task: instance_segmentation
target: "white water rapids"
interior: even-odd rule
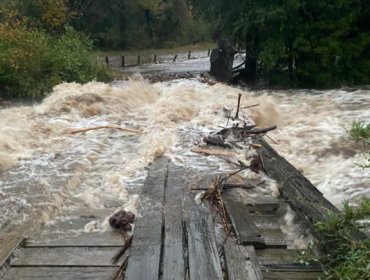
[[[110,84],[94,82],[83,85],[73,83],[60,85],[40,104],[33,106],[21,106],[0,109],[0,227],[1,231],[38,216],[47,221],[47,213],[59,208],[72,191],[74,198],[79,199],[75,207],[83,206],[100,209],[113,204],[135,212],[140,201],[134,189],[142,183],[146,173],[145,167],[157,156],[166,155],[177,163],[200,170],[231,170],[227,163],[215,156],[201,156],[190,151],[211,131],[216,131],[226,124],[222,108],[235,108],[238,94],[242,93],[241,107],[259,103],[257,107],[245,111],[260,127],[276,124],[279,129],[268,134],[277,144],[270,142],[276,149],[307,176],[329,200],[340,208],[343,200],[348,200],[355,205],[362,197],[370,197],[370,169],[363,169],[355,164],[365,162],[363,146],[350,140],[345,129],[354,120],[370,121],[370,90],[347,91],[341,90],[319,91],[298,90],[284,91],[250,91],[219,84],[211,86],[200,82],[196,79],[171,81],[152,85],[139,78],[135,80]],[[116,125],[141,130],[144,134],[134,134],[112,129],[101,129],[72,135],[67,133],[71,129],[93,127],[101,125]],[[266,193],[277,192],[273,182],[271,189],[261,191]]]

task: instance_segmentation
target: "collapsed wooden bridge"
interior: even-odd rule
[[[247,190],[232,188],[223,191],[223,199],[232,230],[226,233],[217,226],[220,222],[215,208],[207,202],[200,203],[195,197],[199,191],[192,191],[189,186],[200,176],[209,176],[176,165],[164,157],[159,158],[150,165],[147,177],[141,191],[141,202],[138,216],[136,220],[132,244],[123,257],[123,264],[112,264],[111,259],[122,247],[124,242],[120,236],[102,232],[86,232],[73,236],[72,232],[95,219],[104,217],[108,214],[106,209],[92,211],[77,209],[58,224],[46,226],[36,235],[20,244],[8,259],[3,279],[109,279],[120,270],[122,279],[316,279],[324,274],[318,264],[305,265],[300,262],[301,250],[289,249],[287,245],[293,242],[282,230],[280,222],[287,209],[288,205],[294,209],[301,225],[312,230],[312,223],[325,219],[328,210],[339,211],[328,202],[319,191],[292,166],[282,158],[267,144],[261,139],[262,147],[259,151],[266,172],[282,184],[282,198],[249,196]]]

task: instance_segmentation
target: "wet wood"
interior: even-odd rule
[[[325,279],[325,274],[322,272],[296,272],[282,271],[280,272],[268,270],[263,270],[262,272],[265,280],[310,280]]]
[[[287,241],[284,234],[283,233],[280,229],[281,228],[275,229],[262,229],[260,228],[259,230],[264,239],[265,245],[266,243],[266,248],[287,248]]]
[[[11,267],[7,272],[2,279],[5,280],[12,280],[16,279],[29,280],[41,279],[54,280],[84,280],[88,279],[105,280],[109,279],[116,269],[115,267]]]
[[[171,163],[169,167],[168,175],[165,193],[165,204],[164,217],[165,221],[164,238],[163,271],[163,280],[170,279],[176,280],[179,279],[185,279],[185,260],[183,244],[184,244],[182,214],[182,194],[185,187],[184,174],[184,168],[178,167]]]
[[[252,245],[258,248],[263,248],[266,246],[265,242],[261,233],[253,222],[248,210],[241,202],[235,199],[233,195],[232,190],[227,190],[223,192],[223,197],[226,210],[231,221],[233,225],[239,244],[248,245]]]
[[[224,247],[225,258],[228,275],[228,279],[233,280],[245,279],[256,280],[263,279],[262,273],[256,256],[255,250],[253,246],[243,246],[235,244],[232,240],[228,239]]]
[[[268,143],[261,139],[258,142],[263,146],[258,151],[262,161],[265,172],[272,178],[281,183],[281,191],[282,197],[286,199],[295,211],[298,216],[305,222],[306,226],[310,228],[312,233],[318,238],[320,238],[320,234],[315,229],[314,224],[318,222],[325,222],[328,218],[328,213],[333,212],[339,214],[340,212],[334,205],[330,203],[316,187],[292,165],[276,152]],[[361,239],[365,237],[361,234],[356,235],[356,237]]]
[[[192,152],[207,155],[212,155],[219,156],[232,157],[236,156],[236,153],[222,149],[218,149],[200,148],[195,148],[191,149]]]
[[[139,130],[129,128],[113,125],[101,125],[103,126],[98,126],[87,128],[78,129],[74,129],[70,131],[68,131],[68,134],[73,134],[90,131],[92,130],[105,129],[115,129],[127,132],[139,134],[142,134],[143,132]]]
[[[13,267],[18,266],[108,266],[108,267],[112,266],[111,259],[117,251],[116,247],[99,248],[83,247],[56,247],[48,248],[22,248],[17,250],[17,257],[11,264]]]
[[[279,200],[277,198],[260,196],[254,197],[249,195],[245,192],[246,195],[242,196],[242,200],[243,202],[250,212],[265,213],[273,213],[279,208],[280,204]]]
[[[168,159],[163,157],[155,160],[149,168],[148,175],[145,181],[141,195],[141,203],[139,212],[142,216],[137,219],[135,226],[134,236],[130,252],[130,256],[126,273],[126,279],[144,279],[148,280],[153,279],[158,279],[159,275],[161,249],[162,243],[163,210],[165,183],[167,172]]]
[[[223,279],[222,271],[219,256],[217,249],[216,240],[214,230],[214,226],[209,208],[205,204],[199,205],[193,204],[193,205],[190,211],[190,215],[187,220],[186,224],[188,241],[189,259],[189,269],[190,279]]]
[[[11,233],[9,234],[5,234],[1,236],[0,237],[0,265],[0,269],[10,257],[14,250],[24,239],[22,233]]]
[[[82,233],[78,235],[71,235],[67,232],[64,234],[59,233],[41,234],[40,238],[27,240],[26,243],[26,247],[52,247],[57,246],[80,247],[82,246],[87,247],[96,247],[119,246],[123,246],[123,239],[118,234],[114,234],[110,232],[101,232]]]

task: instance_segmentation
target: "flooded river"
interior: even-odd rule
[[[131,80],[108,84],[93,82],[83,85],[71,83],[58,85],[42,103],[37,105],[6,108],[0,109],[0,231],[9,231],[16,226],[30,220],[43,222],[71,196],[77,201],[69,203],[69,207],[89,207],[99,209],[116,205],[135,212],[140,201],[135,189],[142,184],[146,174],[146,166],[157,156],[166,155],[178,164],[204,171],[210,170],[222,172],[232,169],[225,161],[215,156],[208,157],[195,154],[190,150],[202,142],[202,138],[211,131],[216,131],[227,124],[223,114],[223,108],[235,108],[238,94],[242,93],[242,106],[256,104],[260,106],[245,110],[244,114],[261,127],[277,124],[278,130],[269,133],[271,144],[308,177],[331,202],[340,207],[343,200],[349,200],[354,204],[364,197],[370,197],[370,169],[363,169],[355,163],[363,163],[366,158],[361,144],[352,142],[346,132],[346,128],[354,119],[370,121],[370,90],[346,91],[342,90],[316,91],[301,90],[293,91],[251,91],[220,84],[210,85],[202,83],[196,79],[190,79],[151,84],[139,78]],[[89,128],[104,125],[116,125],[141,131],[140,135],[115,129],[100,129],[82,133],[68,134],[72,129]],[[271,181],[271,187],[263,192],[277,193],[277,185]],[[235,155],[243,160],[245,154]],[[106,223],[97,226],[105,227]]]

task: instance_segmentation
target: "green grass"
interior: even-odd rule
[[[350,138],[357,142],[362,141],[367,142],[365,143],[370,143],[370,123],[367,123],[363,121],[362,121],[357,120],[353,121],[348,131]]]
[[[353,238],[361,230],[369,230],[370,218],[370,199],[364,199],[358,207],[352,207],[345,203],[343,214],[339,215],[332,213],[329,217],[326,222],[321,222],[316,224],[316,228],[320,233],[322,238],[314,243],[308,255],[312,255],[313,251],[318,250],[322,253],[318,260],[322,265],[328,279],[359,279],[370,279],[370,237],[363,240],[357,240]]]

